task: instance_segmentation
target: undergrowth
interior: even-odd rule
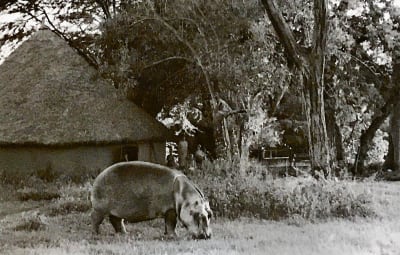
[[[18,200],[23,201],[32,200],[36,201],[45,200],[50,200],[55,199],[61,197],[58,188],[52,183],[46,183],[41,179],[35,176],[30,176],[24,180],[23,184],[21,188],[17,189],[17,194]]]
[[[35,211],[36,212],[32,212],[24,213],[19,217],[17,225],[14,228],[15,231],[37,231],[46,230],[48,225],[47,220],[47,218],[43,215],[41,215]]]
[[[376,215],[374,210],[372,196],[367,189],[355,189],[351,181],[339,181],[332,179],[317,180],[309,176],[281,178],[275,179],[265,169],[261,164],[253,163],[245,172],[240,172],[238,163],[219,160],[212,163],[206,161],[200,168],[187,174],[204,190],[216,215],[221,217],[236,218],[243,216],[274,220],[278,220],[300,216],[302,218],[312,221],[333,218],[371,217]]]
[[[372,195],[365,189],[351,181],[339,181],[332,179],[325,179],[317,180],[309,176],[280,178],[273,178],[272,174],[268,172],[264,166],[255,162],[249,163],[245,171],[240,171],[238,162],[229,162],[225,160],[216,160],[212,162],[207,161],[203,163],[201,167],[186,174],[204,191],[208,197],[211,206],[216,216],[229,218],[248,217],[257,217],[263,219],[277,220],[295,218],[299,217],[311,221],[322,220],[332,218],[372,217],[376,215]],[[24,180],[24,186],[17,190],[18,199],[22,201],[29,200],[52,200],[52,204],[46,212],[47,216],[65,215],[74,212],[87,212],[91,206],[88,197],[90,189],[90,179],[78,184],[70,180],[65,181],[60,179],[52,182],[48,182],[42,178],[32,176]]]

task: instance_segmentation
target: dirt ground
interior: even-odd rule
[[[122,235],[114,234],[111,225],[106,220],[101,226],[101,234],[97,236],[92,236],[89,221],[89,212],[76,197],[78,193],[84,201],[83,191],[86,187],[71,186],[62,188],[62,194],[60,198],[47,201],[20,201],[12,187],[7,185],[0,188],[0,254],[281,254],[390,254],[400,254],[400,183],[371,182],[358,184],[368,186],[374,195],[377,208],[378,217],[371,219],[358,218],[349,220],[345,219],[332,219],[325,222],[311,223],[300,219],[294,218],[278,222],[244,218],[233,220],[218,218],[213,221],[213,239],[204,241],[195,241],[190,239],[183,228],[178,229],[179,238],[172,240],[164,240],[163,231],[163,221],[159,220],[127,225],[128,235]]]

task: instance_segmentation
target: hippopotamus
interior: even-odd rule
[[[117,163],[108,167],[99,174],[94,181],[90,196],[92,207],[91,218],[94,233],[99,233],[99,227],[104,218],[108,216],[113,227],[117,233],[127,233],[124,224],[124,220],[135,223],[159,218],[165,218],[165,234],[168,235],[176,236],[176,227],[178,220],[191,233],[193,238],[200,239],[207,239],[211,237],[210,220],[213,214],[208,201],[198,187],[181,172],[158,164],[137,161]]]

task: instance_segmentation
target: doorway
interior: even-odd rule
[[[137,161],[138,159],[138,146],[123,146],[121,149],[121,157],[120,161]]]

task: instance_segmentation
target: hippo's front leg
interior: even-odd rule
[[[123,220],[124,221],[123,219],[113,215],[110,215],[109,217],[110,221],[116,232],[116,233],[120,233],[125,234],[127,233]]]
[[[169,209],[165,214],[165,218],[164,216],[165,222],[165,233],[163,234],[174,237],[178,236],[176,234],[177,216],[175,209]]]

